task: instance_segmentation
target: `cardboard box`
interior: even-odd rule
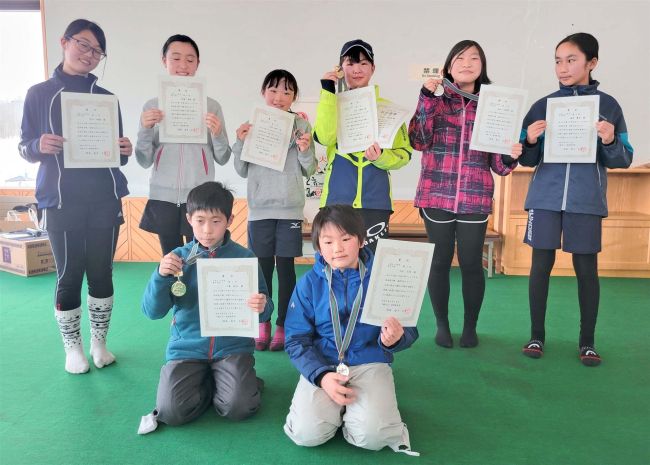
[[[55,263],[47,233],[43,233],[40,237],[14,237],[19,234],[0,234],[0,270],[24,276],[30,276],[52,272],[56,271]]]
[[[26,211],[18,214],[18,221],[7,219],[7,212],[17,206],[24,206],[35,203],[36,203],[35,197],[23,196],[0,196],[0,232],[9,232],[21,230],[28,228],[35,228],[34,223],[29,219],[29,215]]]

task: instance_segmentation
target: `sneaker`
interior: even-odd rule
[[[274,335],[269,348],[270,351],[283,351],[284,349],[285,334],[283,326],[276,326],[275,334]]]
[[[523,354],[531,358],[537,359],[542,357],[543,353],[543,346],[544,344],[541,340],[531,339],[522,349]]]
[[[271,337],[271,322],[264,322],[259,324],[259,337],[255,339],[255,346],[256,350],[260,351],[264,351],[268,348]]]
[[[600,355],[595,351],[594,347],[590,346],[584,346],[580,348],[580,354],[579,352],[580,359],[583,365],[592,367],[600,365],[601,361]]]

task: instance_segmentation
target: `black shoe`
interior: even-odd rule
[[[541,340],[531,339],[527,344],[523,346],[522,350],[523,354],[531,358],[537,359],[542,357],[543,353],[543,348],[544,344]]]
[[[460,342],[460,347],[465,348],[473,348],[478,346],[479,342],[475,327],[464,327],[461,335]]]
[[[438,326],[435,337],[435,343],[440,346],[446,348],[453,348],[453,340],[448,326]]]
[[[595,351],[594,347],[590,346],[584,346],[580,348],[579,357],[583,365],[592,367],[600,365],[601,361],[600,355]]]

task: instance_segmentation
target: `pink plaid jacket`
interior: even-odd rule
[[[503,155],[472,150],[469,147],[476,114],[477,101],[464,102],[463,97],[448,89],[439,98],[423,88],[420,94],[416,111],[410,122],[409,129],[410,142],[414,149],[422,151],[421,170],[414,203],[416,207],[427,208],[435,208],[462,214],[472,213],[489,214],[492,209],[492,199],[494,188],[494,182],[491,171],[502,176],[509,174],[517,165],[516,160],[511,164],[506,164],[503,159]]]

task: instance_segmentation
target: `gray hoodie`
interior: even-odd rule
[[[305,191],[303,177],[309,177],[315,172],[317,165],[313,138],[306,152],[299,152],[293,136],[287,155],[284,171],[280,172],[269,168],[241,160],[243,142],[239,140],[233,145],[234,165],[238,174],[244,178],[248,178],[247,188],[248,220],[253,221],[267,219],[304,219],[303,211],[305,203]],[[293,133],[297,129],[304,133],[313,131],[307,121],[296,115]]]
[[[199,185],[215,179],[214,160],[220,165],[225,165],[230,157],[231,151],[227,137],[225,124],[221,108],[218,102],[208,97],[207,107],[208,112],[216,115],[222,123],[222,129],[218,137],[212,137],[209,131],[205,144],[197,144],[159,143],[158,125],[150,129],[144,127],[140,124],[135,151],[137,161],[144,169],[153,166],[150,178],[150,199],[171,202],[179,205],[185,203],[190,190]],[[143,111],[158,107],[158,98],[153,98],[145,103]]]

